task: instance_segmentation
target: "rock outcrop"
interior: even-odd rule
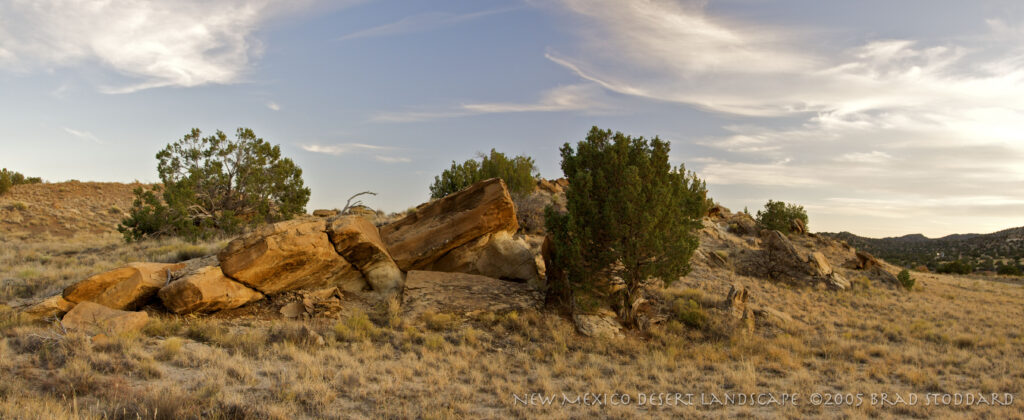
[[[408,271],[406,279],[402,305],[404,313],[414,316],[427,311],[457,313],[466,313],[479,310],[495,312],[502,312],[515,310],[538,309],[543,301],[543,296],[529,285],[476,275],[461,273],[450,273],[427,271]]]
[[[326,232],[326,222],[322,219],[296,219],[266,226],[230,242],[218,256],[219,261],[225,275],[265,294],[272,294],[289,290],[336,285],[344,290],[357,291],[366,287],[366,281],[361,273],[337,253]]]
[[[755,236],[760,232],[756,221],[748,214],[741,212],[733,215],[727,220],[728,222],[729,231],[741,236]]]
[[[51,318],[58,318],[72,309],[76,304],[65,299],[60,295],[55,295],[41,301],[22,310],[22,314],[31,320],[41,320]]]
[[[220,267],[216,266],[202,267],[197,271],[172,282],[157,293],[159,297],[167,309],[178,314],[186,314],[196,312],[205,313],[236,308],[263,298],[263,294],[225,276]]]
[[[623,338],[622,327],[614,314],[601,313],[599,314],[590,314],[574,313],[573,316],[574,325],[579,333],[585,336],[594,338],[617,339]]]
[[[514,280],[527,282],[536,287],[541,287],[537,263],[534,253],[524,238],[514,238],[510,232],[501,231],[493,234],[483,236],[471,242],[450,251],[429,268],[434,271],[457,272],[480,275],[507,280]]]
[[[496,178],[479,182],[463,190],[440,199],[420,206],[417,210],[403,218],[380,229],[380,234],[388,250],[400,269],[404,271],[423,269],[430,266],[449,251],[485,235],[502,231],[515,232],[518,227],[515,212],[515,206],[503,181]]]
[[[392,294],[401,291],[404,280],[403,274],[391,257],[379,234],[378,228],[365,218],[360,216],[342,216],[329,224],[328,229],[329,238],[338,253],[357,268],[363,275],[373,290],[386,294]]]
[[[118,334],[141,330],[148,321],[148,314],[144,312],[134,312],[112,309],[103,305],[87,301],[78,304],[65,315],[61,322],[62,327],[69,330],[83,331],[89,334]]]
[[[183,268],[185,264],[139,263],[131,263],[124,267],[94,275],[64,289],[63,298],[73,303],[92,302],[100,304],[113,309],[132,310],[138,309],[152,298],[167,282],[169,276],[168,272]]]

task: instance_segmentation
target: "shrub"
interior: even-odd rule
[[[960,274],[964,275],[969,274],[973,271],[972,265],[962,260],[958,259],[944,264],[939,265],[935,272],[947,274]]]
[[[304,213],[311,191],[303,185],[301,169],[290,159],[281,157],[280,148],[256,137],[251,129],[238,128],[234,142],[219,130],[213,136],[201,137],[200,129],[193,129],[181,139],[168,145],[156,155],[162,185],[149,190],[140,187],[134,190],[135,200],[129,214],[118,227],[127,241],[160,236],[182,236],[192,240],[209,237],[219,233],[228,234],[236,233],[244,226],[289,219],[295,215]]]
[[[1004,265],[998,266],[997,273],[1003,275],[1008,275],[1017,276],[1021,275],[1021,269],[1015,265],[1008,264]]]
[[[677,299],[673,306],[673,310],[676,320],[692,328],[703,328],[707,323],[708,317],[699,304],[694,299]]]
[[[907,290],[911,290],[915,284],[915,280],[911,277],[910,272],[906,269],[904,269],[898,273],[897,278],[899,284]]]
[[[636,324],[636,303],[644,284],[651,278],[660,278],[667,285],[690,271],[690,258],[700,241],[694,231],[700,227],[707,203],[705,183],[681,165],[673,168],[669,161],[670,144],[655,137],[649,141],[593,127],[584,141],[579,142],[575,149],[567,142],[561,149],[561,167],[571,186],[567,191],[567,212],[563,213],[549,207],[545,214],[547,230],[552,240],[552,259],[562,272],[551,281],[551,290],[557,296],[570,296],[577,302],[606,297],[610,298],[627,324]],[[616,277],[625,283],[625,287],[612,289],[611,284]]]
[[[4,168],[0,170],[0,195],[4,194],[10,190],[12,186],[16,185],[40,183],[43,181],[38,177],[26,177],[21,173]]]
[[[503,179],[510,191],[516,194],[526,193],[533,189],[538,175],[533,158],[526,156],[516,156],[510,159],[505,154],[492,149],[489,155],[479,155],[480,160],[471,159],[459,164],[453,161],[451,167],[435,178],[434,183],[430,186],[431,198],[436,199],[461,190],[479,181],[492,178],[499,178]]]
[[[807,229],[808,225],[808,217],[803,207],[795,204],[790,204],[780,201],[769,200],[765,205],[764,211],[759,210],[756,217],[757,223],[767,229],[776,230],[782,232],[791,232],[792,221],[799,218]]]

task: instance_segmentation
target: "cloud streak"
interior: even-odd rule
[[[87,140],[99,144],[105,144],[103,142],[90,132],[76,130],[69,128],[65,127],[64,131],[80,139]]]
[[[372,117],[371,121],[387,123],[404,123],[428,121],[438,119],[455,118],[487,114],[542,112],[566,112],[570,111],[591,112],[598,112],[609,109],[607,98],[602,90],[594,84],[587,83],[556,87],[544,92],[538,101],[530,103],[500,102],[478,103],[463,104],[457,107],[435,111],[409,111],[380,113]]]
[[[570,14],[578,41],[567,47],[550,48],[546,58],[587,80],[614,92],[653,100],[690,105],[740,121],[760,122],[724,126],[725,135],[694,139],[714,157],[702,160],[694,167],[714,186],[735,186],[736,194],[758,195],[758,189],[774,188],[828,213],[827,198],[840,191],[846,200],[863,200],[857,208],[864,209],[877,197],[908,215],[918,213],[918,204],[942,199],[954,206],[979,196],[994,197],[972,208],[995,212],[1024,194],[1024,113],[1024,31],[1003,21],[989,20],[990,33],[935,43],[912,39],[880,39],[849,47],[819,52],[791,27],[773,27],[709,15],[701,4],[639,0],[634,2],[563,0],[557,4]]]
[[[457,14],[441,12],[431,12],[407,17],[398,21],[370,28],[345,35],[338,39],[343,41],[364,38],[393,36],[433,30],[439,28],[511,11],[517,9],[507,8],[463,14]]]
[[[321,145],[314,144],[310,145],[301,145],[300,147],[307,152],[337,156],[357,154],[363,155],[368,154],[373,154],[373,158],[378,161],[386,163],[406,163],[411,162],[411,158],[387,155],[382,153],[397,151],[398,149],[392,147],[358,143],[341,143],[343,144]]]

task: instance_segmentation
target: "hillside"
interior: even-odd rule
[[[133,189],[145,185],[138,183],[127,184],[121,183],[68,181],[70,182],[16,185],[6,194],[0,196],[0,239],[20,239],[29,241],[88,236],[118,235],[116,227],[133,203]]]
[[[843,241],[856,248],[867,251],[898,266],[915,267],[923,265],[934,271],[941,263],[961,259],[974,266],[976,271],[991,270],[1002,264],[1019,264],[1024,255],[1024,226],[987,234],[956,234],[938,238],[928,238],[920,234],[916,234],[878,239],[862,237],[849,232],[831,233],[821,233]]]

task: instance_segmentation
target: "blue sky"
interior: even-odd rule
[[[35,1],[0,0],[0,165],[49,180],[157,181],[154,153],[195,126],[208,133],[248,126],[301,165],[313,195],[308,209],[339,207],[353,193],[369,189],[378,193],[367,204],[392,212],[426,201],[433,177],[449,164],[491,149],[534,156],[543,177],[560,177],[558,146],[580,140],[592,125],[636,135],[659,136],[672,142],[674,160],[707,179],[712,197],[730,208],[755,210],[770,198],[804,204],[814,231],[848,231],[870,236],[988,232],[1024,224],[1024,8],[1014,1],[869,1],[847,2],[751,0],[695,1],[334,1]]]

